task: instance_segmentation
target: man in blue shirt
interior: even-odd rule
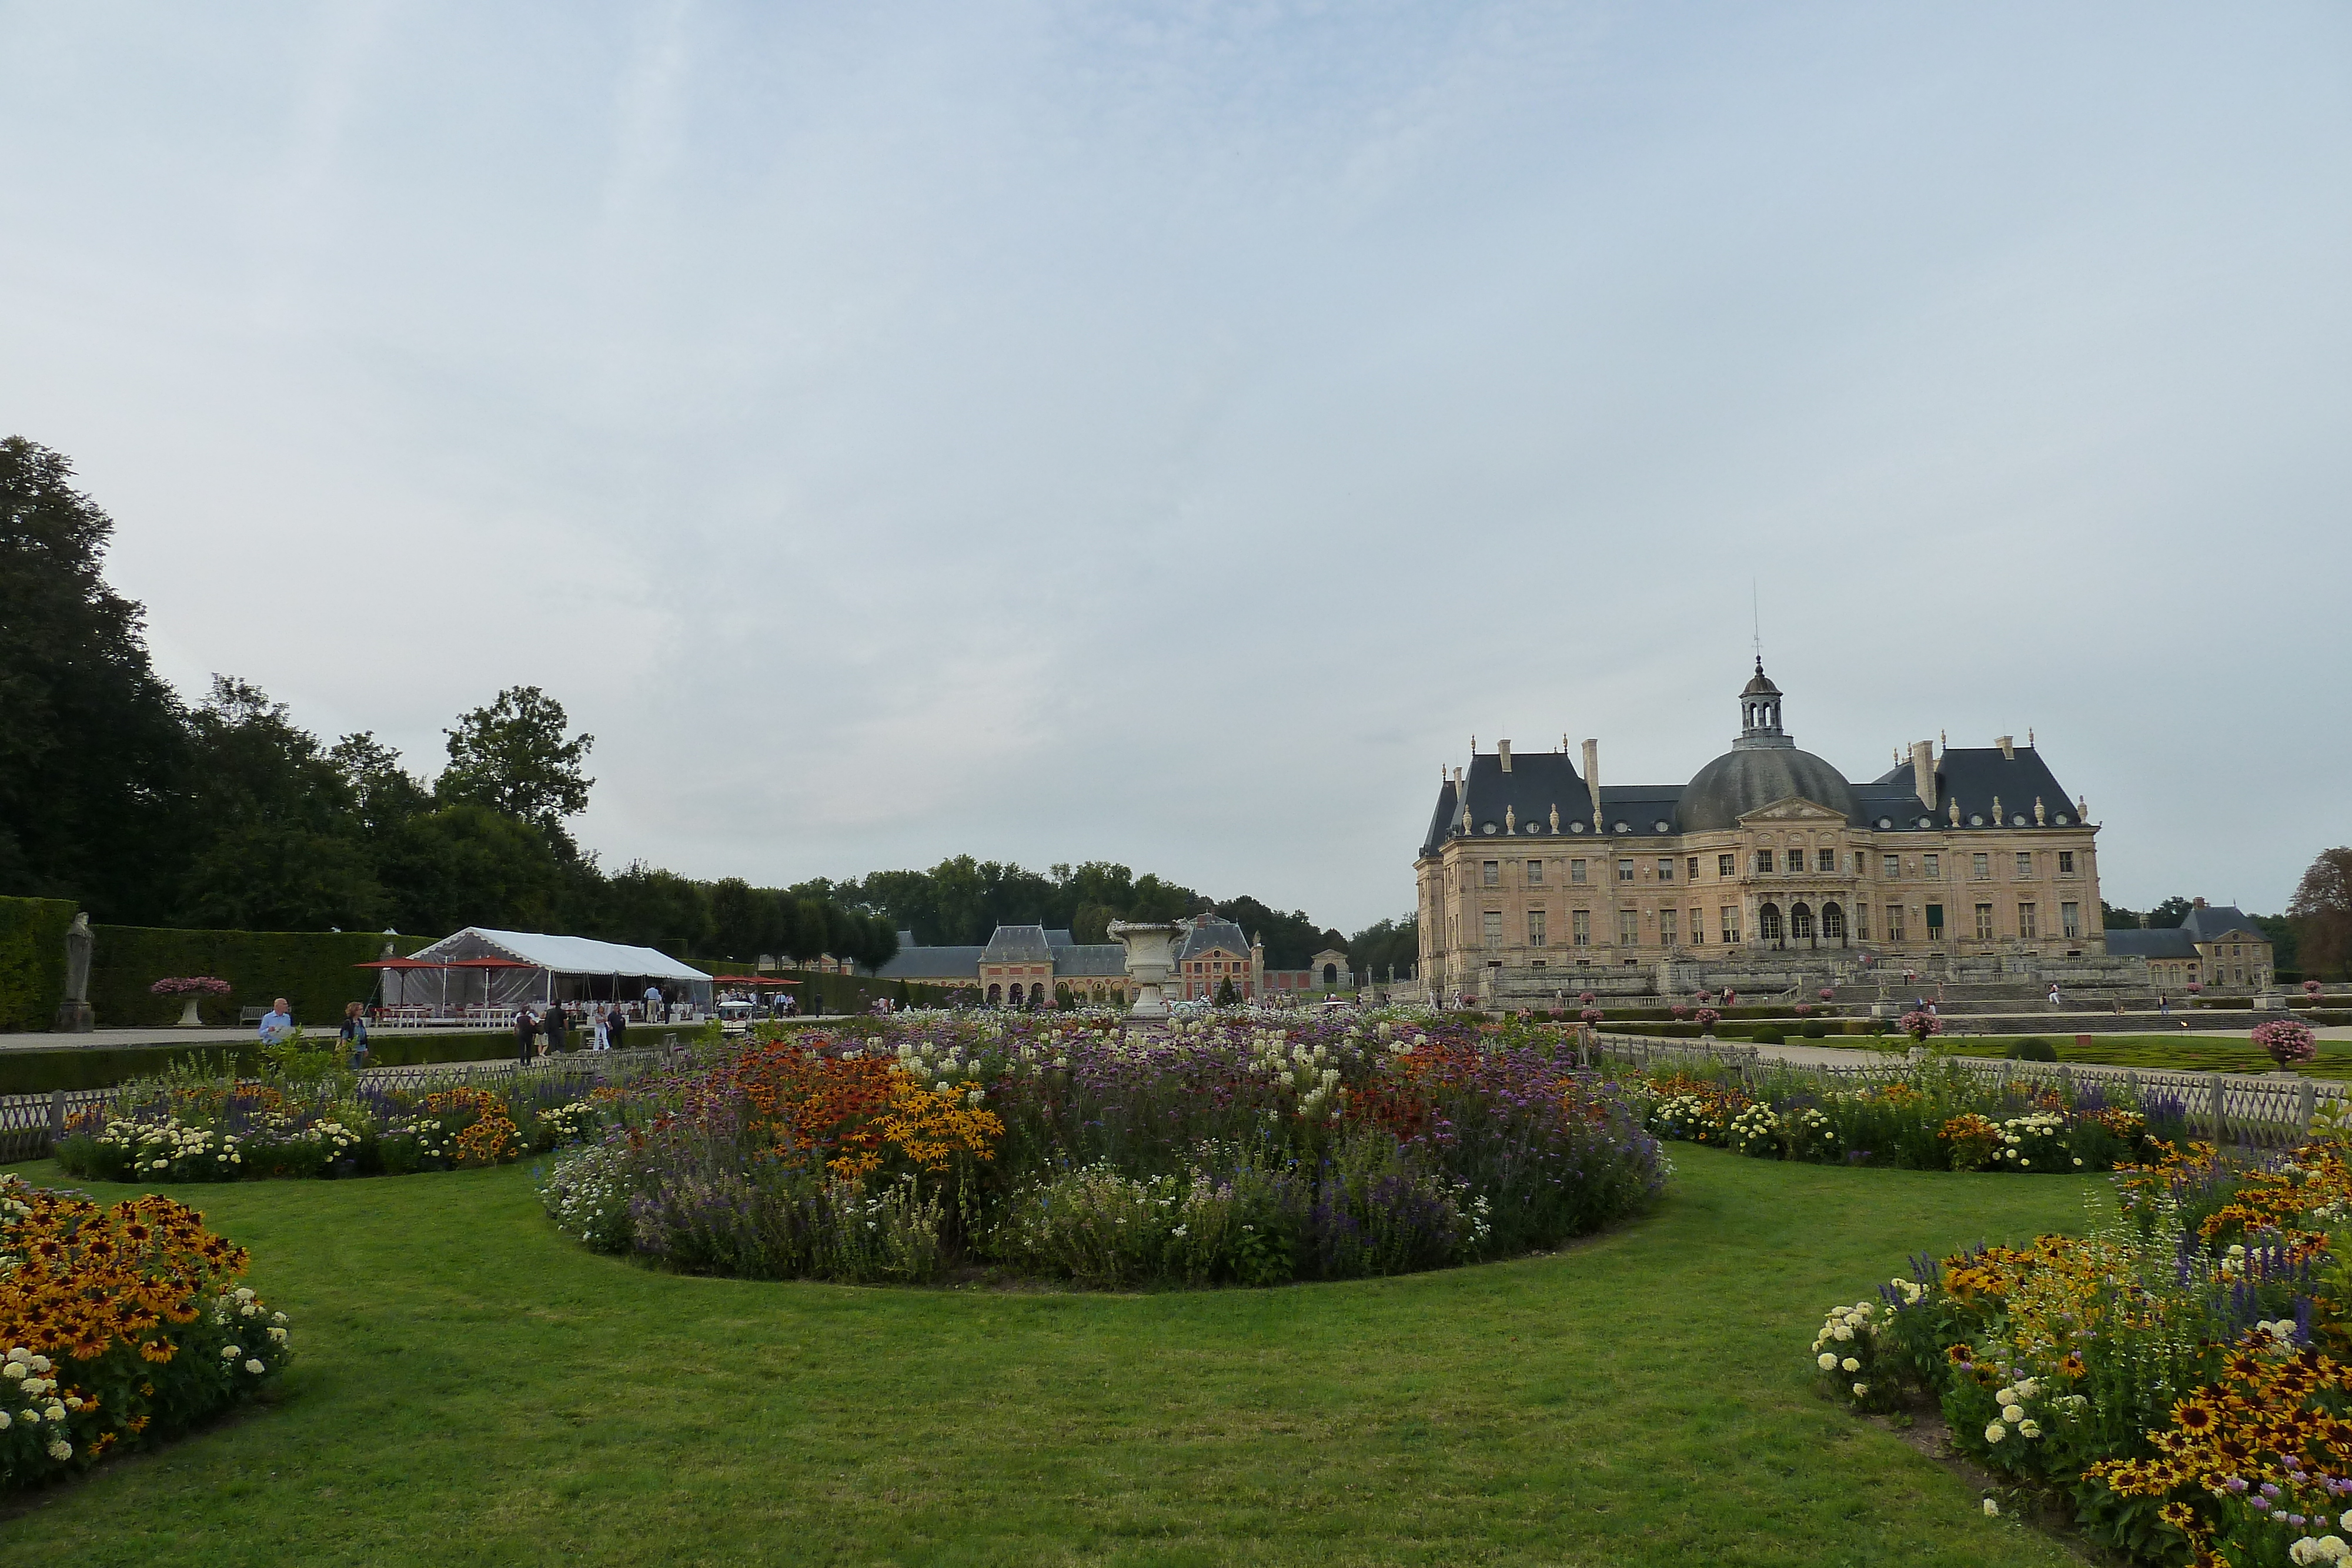
[[[292,1031],[294,1026],[287,998],[281,997],[274,999],[272,1010],[263,1016],[259,1025],[259,1040],[265,1044],[274,1044],[285,1040]]]

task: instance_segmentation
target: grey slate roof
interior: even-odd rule
[[[1034,925],[1002,925],[996,927],[985,947],[982,961],[985,963],[1033,963],[1048,961],[1053,954],[1044,928]]]
[[[1119,944],[1072,944],[1054,948],[1053,960],[1055,977],[1116,977],[1125,975],[1125,947]]]
[[[1591,835],[1592,800],[1572,758],[1563,752],[1514,753],[1512,772],[1503,772],[1498,754],[1475,754],[1471,758],[1465,779],[1474,836],[1503,840],[1507,807],[1512,812],[1517,836],[1550,840],[1549,816],[1555,805],[1560,814],[1560,839],[1571,838],[1578,823],[1588,840]],[[1454,789],[1450,780],[1444,784],[1422,852],[1434,854],[1449,834],[1454,820]],[[1483,831],[1488,821],[1496,828],[1491,836]],[[1659,790],[1637,790],[1637,794],[1655,795]],[[1667,786],[1664,792],[1672,796],[1677,787]],[[1604,807],[1611,792],[1604,788]]]
[[[2110,928],[2104,933],[2108,953],[2116,956],[2136,956],[2154,959],[2197,958],[2198,954],[2189,933],[2178,928],[2138,929],[2135,928]]]
[[[975,979],[984,949],[976,946],[924,946],[906,945],[876,973],[882,978],[924,981]]]
[[[2076,811],[2074,801],[2032,746],[2019,746],[2009,758],[1998,747],[1947,748],[1937,760],[1937,800],[1934,815],[1936,827],[1949,827],[1950,802],[1958,801],[1962,826],[1990,826],[1994,799],[1998,798],[2005,825],[2033,827],[2035,800],[2042,800],[2050,826],[2073,826]],[[1875,786],[1900,786],[1900,798],[1909,800],[1909,816],[1891,811],[1896,830],[1914,825],[1924,812],[1913,789],[1913,772],[1907,761],[1873,781]]]
[[[2244,940],[2265,941],[2270,940],[2253,920],[2233,906],[2208,906],[2192,909],[2184,919],[2182,928],[2189,933],[2193,940],[2208,942],[2229,939],[2231,934],[2242,933]]]
[[[1220,916],[1206,914],[1192,920],[1176,956],[1177,963],[1185,962],[1215,947],[1246,959],[1252,946],[1236,923]]]

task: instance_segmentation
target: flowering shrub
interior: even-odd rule
[[[152,996],[223,996],[230,994],[233,988],[227,981],[213,977],[163,977],[152,983],[149,990]]]
[[[1819,989],[1817,994],[1820,1000],[1825,1003],[1833,1001],[1836,994],[1834,988],[1824,987]]]
[[[2311,1027],[2296,1019],[2277,1019],[2257,1025],[2252,1031],[2252,1043],[2270,1056],[2280,1068],[2288,1069],[2312,1061],[2317,1055],[2315,1037]]]
[[[1720,1015],[1715,1009],[1701,1007],[1695,1015],[1695,1020],[1704,1034],[1711,1033],[1716,1025],[1720,1021]]]
[[[0,1177],[0,1488],[19,1489],[89,1464],[111,1449],[173,1436],[249,1397],[276,1379],[290,1355],[286,1317],[237,1281],[247,1263],[246,1251],[205,1230],[195,1212],[158,1196],[103,1207],[74,1194],[34,1187],[13,1175]]]
[[[2172,1104],[2157,1132],[2142,1111],[2109,1103],[2101,1085],[2087,1084],[2065,1093],[2038,1083],[1990,1082],[1931,1061],[1894,1071],[1885,1081],[1846,1090],[1800,1066],[1780,1066],[1745,1082],[1709,1064],[1636,1076],[1629,1083],[1650,1131],[1662,1139],[1705,1143],[1760,1157],[1921,1169],[2053,1174],[2108,1170],[2119,1164],[2156,1157],[2165,1146],[2155,1134],[2181,1129],[2180,1108]]]
[[[1864,1408],[1886,1409],[1914,1399],[1939,1404],[1958,1451],[2024,1485],[2065,1496],[2089,1535],[2137,1563],[2243,1565],[2344,1562],[2347,1505],[2352,1502],[2352,1175],[2341,1130],[2325,1129],[2320,1140],[2277,1161],[2249,1166],[2203,1145],[2167,1146],[2149,1163],[2116,1171],[2116,1217],[2082,1237],[2044,1236],[2024,1248],[1979,1248],[1942,1260],[1915,1259],[1915,1278],[1882,1289],[1879,1301],[1835,1312],[1811,1353],[1835,1393]],[[2049,1133],[2029,1127],[1994,1154],[1995,1165]]]
[[[1104,1286],[1255,1284],[1420,1270],[1550,1245],[1639,1211],[1661,1188],[1666,1166],[1621,1091],[1574,1064],[1560,1030],[1370,1020],[1267,1030],[1219,1015],[1146,1032],[1113,1018],[915,1018],[759,1039],[609,1096],[610,1132],[554,1163],[542,1187],[557,1226],[601,1250],[633,1250],[675,1269],[749,1276],[919,1281],[959,1260]]]
[[[423,1092],[394,1092],[316,1056],[300,1071],[289,1071],[274,1061],[257,1080],[207,1074],[194,1067],[125,1086],[105,1105],[78,1116],[57,1149],[58,1162],[75,1176],[121,1182],[194,1182],[268,1177],[338,1177],[486,1166],[582,1141],[598,1131],[603,1114],[593,1098],[580,1099],[567,1083],[534,1075]]]
[[[1939,1017],[1924,1009],[1915,1009],[1903,1014],[1898,1027],[1916,1041],[1924,1042],[1927,1039],[1943,1033],[1943,1024]]]

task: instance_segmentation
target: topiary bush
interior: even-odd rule
[[[2056,1053],[2050,1042],[2038,1037],[2030,1037],[2016,1042],[2007,1054],[2010,1060],[2051,1062],[2057,1061]]]

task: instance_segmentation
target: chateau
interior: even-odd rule
[[[1515,755],[1507,740],[1445,779],[1415,863],[1423,983],[1440,994],[1497,997],[1575,993],[1631,965],[1660,969],[1654,991],[1679,990],[1691,973],[2011,956],[2051,965],[2105,956],[2094,828],[2031,743],[1967,748],[1915,742],[1906,763],[1859,784],[1797,746],[1782,727],[1782,696],[1759,662],[1738,699],[1740,730],[1731,747],[1682,785],[1603,785],[1597,741],[1583,742],[1581,774],[1566,750]]]
[[[877,972],[879,977],[968,988],[988,1006],[1036,1007],[1124,1004],[1134,991],[1121,944],[1079,944],[1069,930],[1029,925],[998,925],[986,945],[927,946],[918,943],[912,931],[900,931],[898,952]],[[1177,923],[1184,928],[1166,994],[1174,999],[1212,1000],[1228,983],[1240,1000],[1275,999],[1326,992],[1352,984],[1345,952],[1318,951],[1305,970],[1268,969],[1262,943],[1229,919],[1205,913]]]

